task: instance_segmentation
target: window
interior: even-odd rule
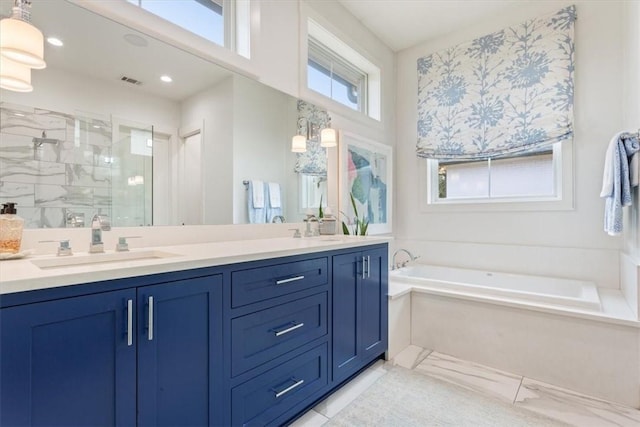
[[[326,196],[327,192],[327,181],[326,177],[320,176],[315,176],[303,174],[299,174],[300,202],[300,212],[305,213],[309,210],[314,210],[316,214],[320,204],[320,200],[322,199],[323,206],[327,206],[328,201]]]
[[[230,47],[230,41],[225,39],[225,14],[228,11],[223,6],[223,0],[128,0],[129,2],[138,6],[160,17],[193,33],[217,44],[223,46]]]
[[[352,109],[366,113],[366,98],[367,74],[350,64],[314,38],[310,37],[309,42],[307,76],[309,88],[326,96]]]
[[[370,61],[349,45],[344,42],[313,20],[308,18],[308,46],[306,64],[301,64],[307,76],[308,97],[313,98],[319,94],[336,102],[350,109],[366,115],[376,120],[380,120],[381,90],[381,75],[380,68]]]
[[[554,200],[561,195],[561,143],[555,143],[553,147],[514,156],[506,156],[497,158],[473,161],[447,161],[429,160],[430,189],[429,203],[499,201]]]

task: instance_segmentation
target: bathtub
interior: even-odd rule
[[[506,299],[512,302],[519,302],[524,304],[545,305],[594,311],[601,311],[601,304],[596,285],[592,282],[558,278],[515,274],[426,265],[421,264],[402,268],[390,272],[390,280],[410,284],[416,292],[421,289],[449,293],[459,295]]]

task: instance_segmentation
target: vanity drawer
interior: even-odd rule
[[[246,426],[250,425],[264,426],[274,422],[280,416],[297,404],[310,397],[328,384],[327,344],[325,343],[247,382],[236,387],[232,391],[232,424]]]
[[[232,376],[238,375],[286,353],[328,333],[327,318],[327,309],[328,295],[326,291],[312,296],[300,299],[240,317],[231,320]]]
[[[245,305],[277,297],[298,291],[328,284],[328,262],[326,257],[286,263],[236,271],[232,272],[232,309]]]

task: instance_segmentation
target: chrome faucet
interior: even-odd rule
[[[393,270],[404,267],[410,262],[414,261],[420,257],[421,256],[414,256],[411,252],[406,249],[401,248],[401,249],[396,250],[392,258],[392,264],[391,269]],[[400,252],[404,252],[408,255],[410,259],[401,263],[397,263],[396,261],[396,257]]]
[[[109,231],[111,228],[110,222],[107,216],[97,214],[93,216],[91,224],[91,241],[89,251],[91,253],[100,253],[104,252],[104,245],[102,241],[102,231]]]

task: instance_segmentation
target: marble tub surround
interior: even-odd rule
[[[113,160],[111,148],[112,142],[111,124],[105,120],[88,118],[37,108],[32,108],[0,103],[0,202],[17,201],[19,215],[25,218],[25,228],[64,227],[67,211],[87,216],[97,212],[109,214],[111,203],[111,183],[113,174],[119,175],[120,165]],[[49,142],[38,143],[34,138],[41,138],[44,132]]]
[[[230,264],[240,262],[267,259],[363,246],[379,243],[387,243],[388,239],[381,237],[341,236],[328,236],[326,237],[300,238],[285,237],[212,242],[139,248],[132,248],[130,252],[156,250],[168,255],[166,257],[73,265],[57,268],[40,268],[30,260],[56,260],[56,255],[37,256],[14,260],[0,261],[0,294],[5,294],[116,279]],[[71,257],[65,258],[65,262],[73,262],[73,257],[89,258],[93,255],[81,251],[81,247],[87,248],[89,243],[89,230],[75,230],[84,232],[84,239]],[[56,243],[47,243],[55,249]],[[132,234],[119,234],[115,236],[128,236]],[[103,236],[114,231],[103,232]]]

